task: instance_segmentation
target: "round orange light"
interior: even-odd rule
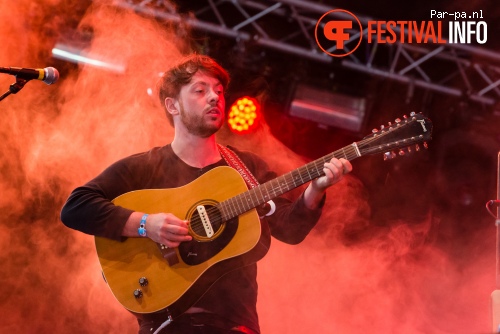
[[[257,125],[257,119],[259,115],[260,106],[256,99],[246,96],[238,99],[233,103],[229,110],[228,119],[228,124],[230,128],[233,132],[242,133],[249,132],[253,130]]]

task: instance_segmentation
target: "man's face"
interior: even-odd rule
[[[180,114],[181,126],[183,125],[189,133],[205,138],[210,136],[218,131],[223,124],[224,120],[225,101],[223,87],[218,79],[198,71],[192,78],[191,82],[181,88],[177,102],[177,106]]]

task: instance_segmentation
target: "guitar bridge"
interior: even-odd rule
[[[203,205],[199,205],[198,207],[197,205],[197,211],[199,215],[201,221],[207,237],[209,238],[213,236],[214,235],[214,231],[208,215],[204,206]]]

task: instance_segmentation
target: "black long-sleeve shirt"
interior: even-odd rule
[[[200,169],[188,165],[175,155],[170,145],[154,148],[149,151],[133,155],[115,162],[96,177],[84,185],[75,189],[70,195],[61,212],[61,220],[66,226],[88,234],[117,240],[121,240],[124,226],[133,210],[114,205],[111,201],[120,195],[134,190],[149,189],[176,188],[187,184],[213,168],[228,165],[223,159],[218,162]],[[221,277],[212,286],[194,306],[199,307],[240,324],[259,331],[258,318],[256,310],[257,294],[257,268],[255,263],[235,270]],[[284,198],[274,199],[277,208],[275,213],[264,219],[269,226],[272,236],[286,243],[295,244],[301,242],[315,225],[321,215],[321,209],[311,210],[306,207],[302,195],[292,203]],[[276,177],[275,173],[270,171],[266,163],[254,154],[233,149],[261,184]]]

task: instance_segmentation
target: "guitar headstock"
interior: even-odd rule
[[[384,160],[392,158],[396,156],[395,150],[399,149],[399,155],[404,155],[408,152],[416,151],[420,151],[420,144],[427,149],[427,141],[432,139],[432,121],[421,114],[412,112],[409,117],[405,116],[401,119],[396,119],[394,123],[389,122],[387,126],[382,125],[380,129],[374,129],[371,134],[365,137],[361,141],[356,143],[361,155],[385,152],[384,156]]]

